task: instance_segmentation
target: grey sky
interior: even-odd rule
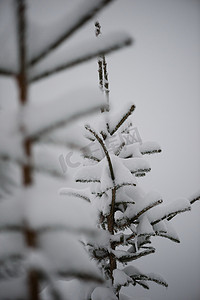
[[[135,44],[131,47],[107,56],[111,93],[111,101],[115,107],[131,100],[136,104],[134,119],[143,140],[154,140],[160,143],[163,150],[162,154],[149,157],[152,167],[151,173],[139,180],[141,184],[147,191],[152,189],[161,192],[165,201],[171,201],[180,197],[186,197],[199,190],[199,180],[200,158],[199,154],[200,142],[200,120],[199,116],[200,108],[200,0],[118,0],[98,16],[104,33],[119,29],[123,29],[131,33],[135,40]],[[157,246],[157,253],[136,263],[145,271],[159,273],[168,281],[170,287],[166,290],[152,283],[150,291],[145,291],[141,288],[131,288],[128,292],[134,296],[151,298],[153,300],[200,300],[200,236],[199,232],[200,222],[200,203],[195,203],[191,212],[178,216],[173,223],[182,242],[178,245],[170,241],[158,238],[155,242]],[[69,88],[86,85],[97,85],[96,61],[94,60],[83,65],[36,84],[30,90],[31,101],[47,101],[63,93]],[[10,106],[14,99],[15,91],[11,89],[13,83],[9,80],[0,78],[0,95],[2,106]],[[94,35],[93,25],[91,22],[72,39],[70,43]],[[54,9],[48,12],[48,20],[53,21],[56,16],[56,9],[59,2],[71,5],[69,1],[56,1],[57,4]],[[45,9],[39,10],[36,6],[33,18],[42,22]],[[64,10],[60,9],[57,14],[62,14]]]

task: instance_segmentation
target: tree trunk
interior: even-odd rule
[[[16,0],[17,7],[18,43],[18,49],[19,73],[17,77],[17,83],[19,95],[19,102],[21,107],[22,113],[28,101],[28,91],[27,70],[27,66],[26,61],[27,57],[26,42],[26,31],[27,29],[25,12],[26,14],[26,5],[25,0]],[[23,188],[25,189],[31,186],[33,182],[32,170],[31,165],[31,139],[25,138],[22,146],[26,160],[22,167],[22,172]],[[29,300],[39,300],[39,285],[37,273],[35,270],[29,270],[28,272],[27,279],[29,291]],[[24,233],[26,244],[28,248],[36,248],[36,233],[28,227],[27,221],[25,219],[24,224]],[[22,122],[20,129],[22,135],[26,132],[26,128]]]

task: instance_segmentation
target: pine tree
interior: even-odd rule
[[[101,95],[95,91],[82,91],[69,94],[63,98],[44,105],[34,106],[29,103],[29,87],[34,82],[102,54],[115,50],[131,43],[131,39],[128,35],[119,33],[114,34],[112,40],[108,35],[104,41],[104,45],[94,42],[89,45],[83,42],[78,51],[65,52],[59,57],[54,50],[70,37],[99,11],[111,1],[107,0],[99,0],[95,1],[85,0],[81,6],[75,7],[71,12],[64,17],[56,27],[48,27],[45,31],[27,18],[27,0],[21,0],[9,1],[5,0],[0,2],[0,9],[10,11],[10,28],[12,33],[5,31],[2,38],[5,43],[1,43],[0,68],[0,75],[9,77],[15,80],[18,92],[18,110],[12,111],[4,111],[4,115],[1,119],[1,129],[0,162],[1,166],[0,177],[2,188],[0,189],[8,194],[9,187],[12,183],[10,177],[3,176],[3,168],[9,164],[18,166],[21,173],[21,188],[6,200],[1,191],[0,207],[0,299],[25,299],[36,300],[40,299],[40,290],[41,284],[49,284],[52,299],[64,299],[56,285],[57,278],[67,278],[72,277],[100,282],[102,278],[95,266],[91,262],[78,241],[81,232],[91,237],[97,231],[92,228],[92,222],[88,221],[90,214],[88,213],[89,205],[80,200],[75,202],[69,197],[67,203],[56,196],[56,191],[52,192],[51,186],[45,182],[36,183],[35,178],[36,170],[51,176],[62,176],[62,172],[51,160],[55,145],[51,145],[44,158],[40,156],[44,137],[48,140],[52,131],[57,137],[57,130],[62,126],[67,125],[81,116],[88,114],[104,107]],[[77,215],[78,208],[82,210],[82,216]],[[12,27],[13,15],[16,22]],[[5,53],[11,47],[12,51]],[[98,98],[97,103],[92,100]]]
[[[149,290],[148,281],[152,281],[163,286],[168,287],[167,282],[160,276],[152,273],[146,274],[136,268],[130,263],[142,257],[154,253],[155,249],[151,243],[151,236],[159,236],[167,238],[176,243],[180,242],[178,236],[169,221],[179,214],[191,210],[191,204],[200,199],[199,193],[189,199],[181,199],[165,204],[161,195],[156,192],[143,192],[136,177],[143,177],[152,169],[144,156],[161,152],[160,146],[154,142],[144,142],[139,139],[131,118],[135,108],[135,104],[130,104],[122,109],[119,114],[113,114],[109,106],[109,89],[107,67],[105,56],[101,55],[98,60],[99,85],[107,100],[107,106],[93,125],[85,125],[86,136],[90,142],[88,146],[89,152],[84,154],[86,164],[76,173],[76,182],[85,183],[90,186],[82,191],[66,188],[61,190],[62,194],[75,196],[90,202],[97,216],[97,226],[105,233],[101,239],[85,239],[84,244],[90,255],[98,264],[104,276],[106,282],[105,286],[98,286],[89,292],[87,299],[98,300],[108,299],[113,300],[130,298],[120,293],[121,288],[137,284]],[[96,37],[101,34],[100,22],[96,22]]]

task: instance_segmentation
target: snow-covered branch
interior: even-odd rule
[[[114,182],[115,178],[115,177],[112,164],[111,159],[105,144],[103,140],[99,136],[93,129],[91,129],[89,125],[87,125],[85,126],[86,130],[87,130],[92,133],[101,146],[104,152],[108,162],[111,178]]]
[[[99,109],[104,106],[104,101],[103,97],[99,91],[91,89],[90,90],[84,89],[80,90],[74,91],[61,98],[51,102],[48,105],[48,110],[46,109],[46,105],[32,106],[27,107],[24,116],[24,123],[26,126],[26,130],[25,135],[33,140],[40,138],[42,134],[43,135],[57,128],[73,122],[79,118],[89,114],[93,113]],[[70,104],[70,110],[68,109]]]
[[[135,109],[135,105],[133,104],[132,104],[129,109],[123,116],[120,120],[111,131],[110,134],[113,135],[121,126],[127,119],[132,113]]]
[[[46,31],[45,29],[45,36],[49,37],[45,42],[36,47],[39,48],[32,55],[29,65],[33,65],[37,63],[46,56],[53,50],[56,48],[89,20],[100,10],[105,6],[113,0],[97,0],[93,1],[89,0],[85,0],[81,3],[79,3],[60,20],[59,19],[58,24],[53,24],[53,29],[51,25]],[[38,41],[43,41],[43,29],[35,33],[37,37]]]
[[[41,79],[61,71],[72,67],[89,60],[100,55],[108,53],[123,47],[131,44],[132,40],[130,36],[123,32],[115,32],[113,33],[101,38],[101,40],[95,40],[85,41],[81,43],[70,49],[64,49],[60,52],[53,53],[39,63],[34,66],[30,68],[30,72],[29,81],[34,82]]]

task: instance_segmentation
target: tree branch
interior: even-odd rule
[[[116,50],[129,45],[133,42],[129,35],[121,35],[122,33],[119,35],[114,36],[114,34],[106,36],[101,39],[102,43],[95,41],[90,42],[90,47],[88,47],[88,42],[84,42],[79,45],[79,51],[77,49],[71,49],[68,53],[65,50],[65,55],[66,59],[59,62],[59,58],[54,57],[54,60],[58,61],[56,66],[50,64],[52,59],[48,58],[49,67],[37,65],[35,68],[31,69],[30,75],[29,82],[34,82],[59,72],[70,68],[76,66],[76,65],[87,61],[98,56],[105,55],[103,54],[109,53]],[[41,68],[41,71],[37,71],[37,68]],[[84,53],[82,49],[85,49]]]
[[[7,70],[0,67],[0,75],[7,76],[11,76],[15,77],[18,75],[16,73],[10,70]]]
[[[150,204],[140,211],[132,218],[131,219],[131,223],[138,219],[139,217],[147,211],[156,206],[162,203],[164,201],[161,199],[159,200],[158,200]]]
[[[134,111],[135,107],[135,105],[131,105],[130,109],[129,110],[122,118],[119,122],[111,132],[110,134],[113,135],[119,128],[126,120],[132,113]]]
[[[187,208],[180,209],[174,212],[167,213],[160,218],[151,222],[151,224],[152,226],[156,224],[165,219],[168,219],[169,220],[176,216],[177,214],[191,210],[191,207],[185,207]]]
[[[111,2],[113,0],[102,0],[100,1],[93,1],[93,6],[92,6],[88,9],[84,10],[82,14],[79,18],[76,18],[73,24],[62,33],[44,49],[39,54],[32,58],[29,64],[29,65],[33,66],[46,56],[63,42],[67,39],[75,32],[85,23],[89,20],[100,10],[105,6]],[[80,13],[80,7],[79,7],[74,11],[71,12],[71,15],[77,15],[77,11],[76,10],[78,10],[79,15]]]
[[[97,140],[100,144],[104,152],[108,162],[111,178],[114,182],[115,178],[113,168],[110,157],[108,151],[104,142],[99,136],[93,129],[91,129],[89,125],[87,125],[85,126],[86,130],[87,130],[92,133]]]

